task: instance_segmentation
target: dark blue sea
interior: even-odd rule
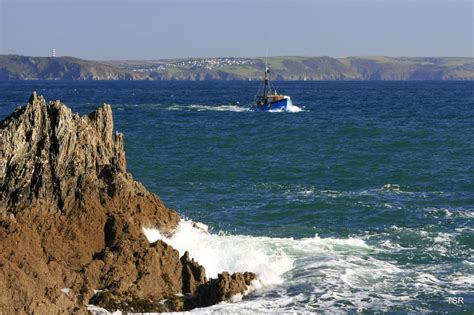
[[[159,195],[168,207],[176,209],[184,218],[175,235],[164,239],[182,252],[187,249],[204,266],[211,277],[224,270],[256,272],[260,280],[247,296],[195,312],[264,313],[304,312],[355,313],[387,312],[391,313],[424,312],[473,314],[474,307],[474,82],[275,82],[276,89],[290,96],[301,112],[257,113],[248,111],[259,82],[106,82],[26,81],[0,83],[0,119],[4,118],[17,106],[26,104],[33,89],[50,100],[60,99],[78,113],[87,113],[104,103],[112,104],[116,131],[124,133],[129,172],[150,190]],[[145,230],[150,239],[162,237],[157,230]]]

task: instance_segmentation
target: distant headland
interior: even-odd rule
[[[0,81],[13,80],[197,80],[260,80],[265,66],[265,58],[259,57],[248,58],[230,57],[197,58],[145,60],[90,61],[72,57],[33,57],[17,55],[0,55]],[[268,64],[272,71],[272,77],[277,80],[435,80],[474,80],[474,58],[466,57],[403,57],[365,56],[338,58],[323,56],[315,57],[297,56],[268,57]]]

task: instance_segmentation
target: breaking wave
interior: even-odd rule
[[[293,268],[294,259],[284,250],[287,246],[285,239],[275,239],[263,237],[256,237],[236,235],[227,235],[222,233],[216,234],[209,233],[206,225],[199,223],[197,224],[188,220],[182,220],[173,236],[169,238],[164,237],[155,229],[148,229],[144,228],[144,232],[148,240],[151,242],[161,239],[172,246],[179,251],[180,255],[183,255],[185,251],[189,251],[191,257],[195,259],[205,267],[207,277],[216,278],[218,274],[223,271],[236,272],[251,271],[256,273],[263,285],[268,285],[279,284],[283,282],[283,274]]]
[[[150,242],[161,239],[177,249],[181,256],[187,250],[191,256],[204,266],[208,277],[216,277],[219,272],[226,271],[234,272],[251,271],[256,273],[261,284],[259,288],[241,301],[222,303],[209,308],[193,310],[198,313],[213,311],[237,313],[302,312],[322,310],[333,312],[360,310],[375,310],[384,311],[406,304],[407,310],[425,311],[421,308],[411,309],[410,303],[419,292],[442,293],[457,292],[474,280],[463,271],[447,278],[437,275],[437,270],[418,268],[406,268],[395,263],[391,260],[379,259],[377,255],[408,250],[394,241],[379,241],[370,243],[370,237],[322,238],[317,235],[311,238],[303,239],[259,237],[221,233],[210,233],[205,225],[187,220],[182,220],[174,234],[169,238],[161,235],[158,230],[144,228],[144,232]],[[433,241],[439,244],[452,241],[448,235],[439,234],[434,236]]]
[[[206,225],[182,219],[177,229],[171,237],[165,237],[155,228],[142,228],[149,242],[163,240],[178,250],[181,256],[186,250],[195,259],[204,266],[208,277],[216,277],[219,272],[226,271],[234,272],[251,271],[256,273],[259,281],[252,292],[245,298],[240,297],[206,308],[195,309],[190,312],[206,314],[211,312],[244,314],[279,313],[302,313],[323,311],[329,313],[403,310],[403,312],[427,312],[431,310],[420,304],[416,305],[412,304],[420,295],[429,294],[440,298],[436,303],[446,306],[448,296],[464,296],[468,298],[472,295],[470,291],[474,282],[472,262],[465,260],[447,275],[444,271],[447,266],[443,264],[437,265],[400,265],[392,259],[382,258],[400,254],[413,249],[401,246],[396,240],[378,240],[374,242],[371,237],[323,238],[316,236],[303,239],[259,237],[209,232]],[[431,238],[435,244],[445,244],[452,243],[452,236],[440,233],[427,236],[426,232],[392,226],[387,232],[392,233],[413,233],[425,238]],[[89,310],[97,314],[108,314],[104,310],[90,306]]]

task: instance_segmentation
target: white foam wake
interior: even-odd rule
[[[186,111],[199,111],[197,112],[205,111],[209,111],[230,112],[247,112],[249,108],[239,106],[237,105],[219,105],[215,106],[209,105],[200,105],[197,104],[193,105],[174,105],[168,108],[169,110]]]
[[[272,109],[268,111],[270,112],[287,112],[294,113],[303,111],[303,109],[295,105],[291,104],[287,105],[286,109]]]
[[[290,112],[299,112],[303,111],[303,109],[295,105],[291,104],[292,105],[287,106],[287,111]]]
[[[250,108],[237,105],[201,105],[197,104],[191,105],[179,105],[175,104],[167,108],[168,110],[181,111],[195,111],[200,112],[207,111],[230,112],[247,112],[252,111]],[[289,112],[294,113],[303,111],[303,109],[295,105],[289,104],[285,110],[281,109],[269,110],[269,112]]]

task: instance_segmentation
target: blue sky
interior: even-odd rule
[[[0,53],[40,56],[50,56],[52,47],[56,48],[57,55],[67,55],[90,59],[151,59],[185,57],[239,56],[263,56],[268,49],[270,55],[325,55],[337,57],[363,55],[412,56],[473,56],[473,30],[474,0],[464,0],[279,0],[272,1],[262,0],[133,0],[0,0],[1,22],[0,37]]]

